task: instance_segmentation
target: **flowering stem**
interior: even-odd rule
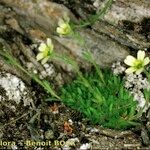
[[[73,28],[74,29],[78,28],[82,28],[92,25],[97,21],[101,19],[105,14],[107,11],[111,6],[113,2],[113,0],[108,0],[105,5],[102,9],[100,9],[99,13],[98,11],[96,15],[92,15],[87,19],[89,20],[82,21],[78,24],[80,25],[73,25],[72,29]]]
[[[58,96],[57,95],[53,89],[52,90],[50,83],[45,80],[42,81],[38,76],[28,71],[23,67],[22,67],[18,61],[18,60],[15,59],[11,54],[6,51],[2,52],[0,52],[0,54],[6,58],[6,62],[8,59],[9,63],[10,63],[15,66],[26,74],[40,85],[50,94],[60,100],[60,97]]]

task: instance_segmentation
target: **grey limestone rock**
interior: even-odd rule
[[[38,38],[39,33],[43,35],[45,35],[44,38],[48,37],[52,38],[54,44],[55,50],[56,51],[61,55],[65,52],[72,56],[76,59],[78,63],[82,65],[82,67],[86,68],[86,65],[84,60],[83,60],[81,55],[85,48],[76,41],[76,39],[67,37],[61,38],[59,36],[56,32],[56,27],[57,29],[59,19],[63,17],[64,14],[67,14],[72,22],[78,22],[74,15],[65,6],[44,0],[39,0],[38,2],[18,0],[2,0],[3,3],[11,8],[12,8],[13,12],[9,12],[11,17],[9,19],[13,18],[17,21],[15,29],[13,25],[10,21],[8,22],[11,27],[18,32],[20,31],[20,27],[25,33],[28,33],[29,38],[30,38],[34,41],[40,40],[41,36],[39,37]],[[102,67],[110,66],[114,61],[119,60],[123,60],[129,53],[128,48],[121,45],[122,44],[115,43],[112,39],[88,29],[83,28],[79,31],[81,35],[86,41],[86,42],[88,49],[92,52],[97,63]],[[58,65],[62,66],[62,61]],[[11,13],[15,13],[16,14],[11,16]],[[22,32],[19,33],[22,34]],[[33,33],[34,30],[34,35]]]
[[[30,105],[32,101],[31,95],[32,95],[29,90],[26,86],[22,81],[22,80],[15,76],[9,73],[7,73],[1,72],[0,75],[0,103],[8,103],[8,104],[16,102],[14,103],[16,104],[20,104],[22,102],[24,106],[30,106]]]

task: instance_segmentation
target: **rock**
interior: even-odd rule
[[[149,133],[150,133],[150,121],[148,121],[146,125],[146,127]]]
[[[51,130],[47,130],[45,133],[45,137],[47,140],[54,139],[54,132]]]
[[[104,19],[110,23],[118,24],[119,22],[119,21],[123,20],[127,20],[132,22],[134,20],[135,22],[139,22],[142,21],[143,18],[149,18],[150,16],[150,3],[149,1],[141,0],[116,0],[118,1],[114,1],[111,8],[107,13],[104,18]]]
[[[84,143],[86,144],[82,144],[79,149],[82,150],[87,150],[91,148],[91,144],[89,143]]]
[[[29,92],[29,91],[23,82],[17,77],[11,74],[3,72],[1,72],[0,75],[0,103],[14,103],[14,101],[17,105],[21,103],[22,102],[24,106],[30,106],[32,102],[32,98],[31,97],[32,93]],[[12,107],[13,110],[17,109],[14,107]]]
[[[112,3],[112,5],[111,9],[107,11],[107,12],[104,16],[103,21],[97,22],[93,25],[94,30],[98,31],[99,33],[103,33],[107,35],[113,39],[124,45],[126,45],[135,49],[148,49],[150,46],[150,32],[149,28],[150,24],[149,22],[150,18],[150,3],[149,1],[141,0],[117,0]],[[101,9],[104,3],[100,1],[102,0],[98,0]]]
[[[39,1],[29,0],[26,1],[22,0],[1,0],[1,2],[13,9],[16,13],[17,16],[15,16],[16,20],[18,21],[21,26],[21,27],[25,28],[30,26],[34,26],[33,30],[36,27],[41,29],[45,31],[48,34],[54,32],[58,23],[58,20],[64,16],[66,14],[73,20],[75,21],[76,20],[73,14],[65,7],[56,3],[49,2],[46,0],[37,0]],[[21,18],[19,17],[23,17],[24,19]],[[19,23],[14,23],[17,24]]]
[[[147,120],[150,121],[150,107],[149,110],[147,112]]]
[[[150,42],[149,44],[150,38],[150,32],[149,28],[150,24],[149,25],[150,15],[150,2],[147,0],[109,0],[109,2],[113,4],[112,5],[110,9],[107,12],[102,19],[104,21],[97,22],[93,25],[93,29],[99,32],[99,34],[103,33],[122,44],[122,45],[126,45],[135,49],[148,49],[150,46]],[[97,12],[102,9],[108,0],[90,0],[81,2],[74,0],[71,1],[67,0],[51,0],[62,4],[63,4],[69,8],[75,14],[85,20],[86,19],[87,21],[90,16],[90,14],[93,14]]]
[[[104,20],[108,21],[110,23],[114,23],[119,24],[117,23],[121,21],[119,20],[126,20],[133,21],[133,20],[137,22],[141,21],[142,19],[146,17],[150,17],[150,12],[149,8],[150,6],[150,2],[147,0],[112,0],[108,0],[112,2],[112,6],[110,10],[106,11],[109,12],[105,15]],[[81,2],[75,0],[69,1],[71,0],[50,0],[61,4],[63,4],[73,11],[73,13],[78,15],[79,16],[83,19],[87,19],[90,14],[94,14],[92,13],[97,10],[97,11],[104,7],[104,4],[109,1],[107,0],[92,0],[84,1],[84,0]]]
[[[147,122],[146,127],[149,133],[150,136],[150,108],[147,112]]]
[[[33,104],[32,93],[30,89],[26,86],[22,80],[15,76],[9,73],[4,72],[0,72],[0,139],[3,141],[8,141],[11,139],[17,143],[18,143],[22,140],[25,141],[25,140],[30,138],[28,129],[27,128],[28,125],[27,124],[31,118],[30,114],[34,106]],[[0,148],[4,148],[2,144]],[[6,147],[6,149],[11,149],[8,147]]]
[[[95,0],[79,0],[81,1],[73,0],[69,1],[71,0],[49,0],[60,4],[66,5],[65,6],[71,10],[72,12],[78,16],[79,16],[83,19],[87,19],[87,17],[91,14],[93,14],[96,10],[95,6],[94,8],[93,5]]]
[[[141,136],[143,141],[143,144],[147,146],[150,145],[150,140],[148,131],[144,128],[143,128],[141,132]]]
[[[71,38],[61,38],[57,35],[56,37],[56,29],[58,25],[58,20],[63,17],[64,14],[68,14],[68,15],[73,22],[77,22],[77,20],[71,12],[65,7],[52,2],[49,2],[45,0],[40,0],[37,2],[33,1],[15,0],[16,1],[8,0],[2,0],[2,4],[4,4],[9,7],[12,8],[12,12],[9,12],[9,19],[10,20],[10,18],[13,18],[18,21],[14,23],[17,24],[13,29],[22,34],[20,31],[20,27],[24,32],[25,30],[25,35],[26,35],[34,41],[41,40],[36,35],[39,35],[40,32],[41,38],[46,37],[42,35],[45,35],[53,39],[53,42],[55,47],[55,51],[57,51],[60,55],[66,53],[70,55],[74,58],[75,58],[81,67],[86,68],[88,67],[82,57],[82,52],[86,49],[75,40],[77,39]],[[81,29],[80,33],[82,37],[86,40],[87,46],[91,51],[93,53],[97,63],[102,67],[110,66],[114,61],[119,60],[123,60],[129,53],[128,48],[125,47],[115,42],[109,38],[103,35],[97,34],[96,32],[86,29]],[[69,67],[58,61],[54,61],[54,63],[58,65],[63,67],[66,71]],[[7,20],[7,25],[9,22],[9,24],[13,21],[8,21]],[[32,31],[34,30],[34,34],[30,31]],[[14,13],[16,15],[11,15]],[[37,34],[35,32],[39,32]],[[29,55],[29,51],[27,54]],[[29,56],[26,57],[29,58]]]
[[[103,35],[96,34],[96,33],[91,31],[87,29],[87,30],[80,31],[81,37],[84,38],[86,44],[86,48],[84,48],[76,41],[68,38],[64,38],[56,37],[56,39],[71,51],[71,54],[74,54],[76,57],[78,62],[79,62],[83,65],[81,66],[86,66],[85,60],[84,62],[83,59],[82,53],[85,51],[90,50],[93,55],[96,62],[102,67],[107,67],[112,65],[112,61],[113,62],[117,60],[123,60],[129,53],[128,54],[128,49],[113,41],[109,38]]]
[[[142,117],[144,117],[143,120],[144,118],[143,122],[144,122],[142,127],[141,128],[141,137],[144,145],[149,146],[150,146],[150,107],[147,111],[145,116]]]
[[[140,25],[137,27],[141,30],[138,31],[135,31],[134,28],[136,28],[136,24],[133,22],[129,22],[129,24],[133,25],[133,29],[128,29],[126,30],[122,29],[126,26],[125,24],[121,25],[120,29],[118,29],[118,27],[111,25],[103,21],[99,22],[97,22],[93,25],[93,29],[100,34],[102,33],[108,36],[116,41],[117,41],[121,44],[132,48],[138,50],[138,49],[142,49],[146,50],[149,49],[150,45],[150,40],[149,36],[148,36],[150,32],[148,28],[143,24],[144,25]],[[141,24],[140,22],[137,24]],[[145,22],[144,19],[143,22]],[[148,26],[150,25],[148,24],[147,24]],[[120,30],[121,29],[123,30]]]

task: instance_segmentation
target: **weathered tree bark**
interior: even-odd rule
[[[32,62],[34,65],[40,72],[44,70],[43,66],[38,62],[36,61],[35,57],[37,53],[37,48],[33,48],[33,44],[39,44],[40,40],[44,40],[48,37],[52,38],[56,51],[60,54],[66,53],[75,58],[81,67],[86,67],[87,65],[82,57],[82,52],[85,50],[75,39],[71,38],[59,37],[56,32],[56,28],[58,25],[58,20],[64,16],[64,14],[68,14],[68,15],[72,21],[77,23],[78,21],[77,17],[84,19],[88,17],[90,12],[95,12],[97,8],[93,5],[94,1],[90,1],[90,3],[87,3],[90,8],[85,14],[85,18],[80,15],[79,11],[84,9],[84,7],[78,5],[79,9],[74,10],[74,14],[68,9],[62,5],[57,4],[46,0],[25,0],[0,0],[0,38],[2,39],[0,43],[7,48],[6,44],[9,45],[9,49],[15,57],[16,57],[20,60],[22,64],[26,64],[26,62]],[[82,37],[85,39],[87,46],[92,52],[97,63],[102,67],[110,66],[114,61],[124,59],[129,53],[129,47],[136,49],[146,48],[148,49],[150,45],[149,40],[149,36],[147,32],[143,35],[144,27],[147,27],[147,24],[142,26],[142,22],[146,17],[149,21],[149,2],[142,1],[142,6],[140,2],[127,0],[117,0],[119,1],[113,2],[112,7],[105,16],[103,20],[99,22],[97,22],[89,28],[81,28],[79,31]],[[67,71],[70,70],[68,66],[63,64],[62,62],[55,61],[53,62]],[[129,25],[133,25],[133,31],[130,30],[130,28],[125,29],[126,26],[125,21],[129,21]],[[11,70],[4,66],[0,68],[7,71]],[[131,6],[136,10],[132,14],[132,8],[129,7]],[[139,25],[143,29],[135,29]],[[4,65],[3,59],[1,59],[0,63]],[[126,15],[126,8],[130,12]],[[99,5],[101,6],[103,2],[99,1]],[[17,73],[20,77],[22,73]],[[86,2],[82,3],[86,6]],[[135,14],[139,16],[137,18],[135,15]],[[78,1],[74,1],[75,4]],[[142,10],[144,12],[141,14]],[[136,17],[135,20],[132,19]],[[64,1],[68,2],[69,5],[69,1]],[[128,16],[130,13],[130,17]]]

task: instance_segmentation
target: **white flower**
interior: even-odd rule
[[[128,55],[124,61],[124,63],[128,65],[129,66],[130,66],[125,72],[128,74],[135,72],[137,73],[135,74],[140,74],[144,69],[144,65],[145,67],[148,63],[149,64],[150,61],[148,57],[145,58],[145,52],[140,50],[139,50],[137,54],[137,59],[134,57],[130,55]]]
[[[70,19],[66,16],[64,16],[64,19],[60,19],[58,22],[58,26],[56,30],[57,33],[61,35],[67,35],[71,33],[72,31],[72,30],[69,24]]]
[[[38,49],[39,51],[39,53],[36,58],[38,60],[36,61],[42,60],[42,62],[40,63],[45,64],[47,62],[51,55],[53,51],[54,47],[50,38],[47,38],[47,42],[45,43],[41,43]]]

